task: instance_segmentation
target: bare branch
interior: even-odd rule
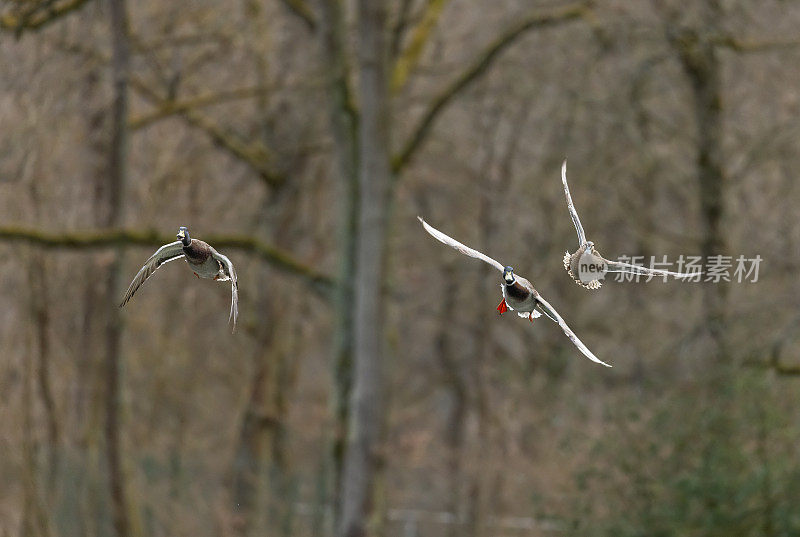
[[[148,54],[161,49],[171,49],[181,47],[192,47],[200,45],[213,44],[219,47],[232,47],[232,40],[231,36],[221,32],[197,32],[195,33],[186,33],[168,34],[156,37],[150,38],[146,41],[136,39],[132,44],[132,52],[138,54]]]
[[[111,230],[53,233],[19,227],[8,226],[0,228],[0,242],[22,242],[46,248],[74,250],[100,249],[113,247],[146,246],[156,248],[173,241],[174,237],[161,235],[154,231]],[[203,238],[219,249],[236,249],[256,256],[269,263],[277,269],[300,278],[311,285],[311,289],[325,299],[329,299],[331,293],[337,284],[332,278],[297,260],[288,253],[246,235],[220,235],[207,236]]]
[[[273,159],[269,149],[262,144],[257,142],[248,143],[238,135],[225,129],[196,110],[176,108],[167,100],[162,99],[157,92],[139,79],[132,77],[130,83],[132,88],[143,97],[162,109],[173,107],[175,113],[181,117],[192,126],[205,132],[217,146],[229,153],[252,168],[270,187],[278,187],[283,185],[287,179],[285,175],[276,172],[271,164]]]
[[[711,40],[714,45],[729,49],[735,52],[744,53],[752,53],[767,52],[779,50],[789,50],[794,49],[800,46],[800,40],[772,41],[766,41],[739,39],[732,36],[724,36]]]
[[[133,130],[146,127],[155,122],[168,117],[206,106],[210,106],[241,99],[247,99],[264,95],[273,90],[269,88],[256,86],[235,89],[191,97],[176,101],[164,101],[163,106],[152,112],[130,119],[129,128]]]
[[[226,130],[211,119],[195,110],[174,105],[172,101],[165,99],[146,82],[135,76],[131,76],[129,82],[131,88],[140,96],[162,110],[170,108],[189,125],[205,132],[217,146],[235,157],[251,168],[269,187],[279,187],[285,184],[287,178],[284,174],[277,172],[271,164],[273,160],[272,155],[268,148],[259,142],[247,142],[240,136]],[[56,41],[61,49],[99,63],[106,63],[110,60],[105,54],[90,47],[86,47],[79,43],[69,43]]]
[[[411,8],[412,4],[412,0],[401,0],[401,2],[395,23],[392,25],[390,45],[390,58],[394,59],[398,56],[405,32],[409,21]]]
[[[418,63],[425,45],[429,41],[432,31],[436,26],[442,11],[449,0],[428,0],[420,21],[414,28],[409,45],[401,53],[394,64],[391,76],[390,90],[394,93],[400,90],[406,83],[410,74]]]
[[[311,10],[304,0],[280,0],[289,10],[303,21],[307,27],[312,32],[316,30],[316,21]]]
[[[25,31],[31,31],[39,29],[82,7],[89,0],[69,0],[61,3],[53,2],[48,2],[44,4],[42,9],[38,9],[39,5],[34,5],[34,7],[22,13],[15,13],[11,12],[0,15],[0,30],[14,31],[19,36]]]
[[[590,10],[589,4],[579,3],[556,9],[546,13],[538,13],[525,19],[508,30],[487,47],[467,69],[460,75],[434,99],[418,124],[398,154],[392,158],[392,169],[397,175],[409,162],[428,134],[435,120],[452,100],[461,92],[488,70],[500,53],[514,43],[529,30],[536,29],[562,23],[585,16]]]
[[[754,358],[746,360],[742,363],[743,366],[749,368],[775,372],[777,375],[786,376],[800,376],[800,365],[788,365],[781,363],[774,357],[767,360],[762,360]]]

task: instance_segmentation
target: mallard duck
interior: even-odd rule
[[[485,254],[470,248],[434,228],[418,217],[424,228],[429,234],[441,242],[468,256],[484,261],[502,273],[503,282],[501,286],[503,299],[497,307],[497,309],[501,315],[510,309],[517,312],[519,316],[531,320],[540,317],[542,313],[560,326],[563,331],[576,347],[587,357],[597,363],[610,367],[610,365],[598,359],[579,339],[553,307],[536,291],[531,282],[524,278],[515,274],[512,266],[505,266]]]
[[[161,266],[166,263],[183,257],[191,268],[195,276],[200,278],[231,282],[232,299],[229,319],[235,328],[238,315],[238,285],[236,272],[231,261],[204,241],[190,238],[188,228],[181,226],[177,234],[177,241],[162,246],[150,257],[136,275],[130,284],[120,305],[121,308],[128,302],[143,283]]]
[[[563,260],[564,268],[572,279],[579,285],[588,289],[599,289],[602,284],[599,279],[609,272],[617,272],[641,275],[664,276],[672,276],[678,278],[696,277],[699,273],[681,273],[649,268],[643,266],[608,260],[601,255],[592,241],[587,241],[585,233],[573,203],[568,186],[566,176],[566,160],[562,163],[561,174],[563,186],[569,211],[578,236],[579,247],[574,253],[566,252]]]

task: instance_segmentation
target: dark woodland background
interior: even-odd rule
[[[197,0],[4,0],[0,10],[0,536],[485,536],[800,536],[800,329],[798,136],[800,131],[800,4],[792,1],[554,0]],[[571,282],[561,266],[564,251],[577,245],[558,176],[561,160],[568,158],[571,190],[588,235],[607,255],[761,255],[763,260],[757,283],[614,283],[590,293]],[[182,225],[232,258],[240,275],[240,327],[233,336],[227,326],[230,286],[197,279],[179,262],[161,269],[123,311],[117,307],[124,288],[147,257]],[[610,370],[584,359],[552,322],[497,315],[499,275],[433,240],[419,226],[416,215],[526,275]]]

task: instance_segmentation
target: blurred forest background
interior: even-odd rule
[[[800,280],[800,185],[793,170],[800,169],[800,3],[792,1],[577,0],[247,0],[172,2],[149,0],[3,0],[0,7],[0,536],[10,536],[474,536],[800,536]],[[570,282],[560,259],[576,244],[558,173],[567,157],[572,193],[589,237],[607,254],[763,256],[757,283],[608,283],[591,293]],[[227,326],[230,288],[195,278],[179,263],[162,268],[123,311],[117,307],[126,284],[157,246],[173,240],[180,224],[230,257],[240,273],[240,328],[233,336]],[[610,370],[585,360],[552,322],[497,315],[499,275],[431,239],[416,222],[417,216],[526,275]]]

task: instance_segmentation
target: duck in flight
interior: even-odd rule
[[[206,242],[190,238],[187,227],[180,227],[177,236],[178,240],[160,247],[147,261],[139,271],[130,284],[120,305],[121,308],[128,302],[139,288],[161,265],[180,258],[184,258],[196,277],[218,281],[230,281],[232,294],[231,306],[229,319],[235,328],[238,315],[238,284],[237,277],[233,264],[228,258],[217,251]]]
[[[561,174],[563,186],[569,211],[578,236],[579,248],[573,253],[566,252],[563,261],[565,269],[571,278],[579,285],[588,289],[599,289],[602,285],[599,279],[609,272],[614,272],[653,276],[671,276],[679,278],[697,277],[701,272],[682,273],[648,268],[643,266],[605,259],[599,252],[592,241],[588,241],[572,200],[566,178],[566,160],[562,163]]]
[[[503,282],[501,286],[503,299],[497,308],[501,315],[509,309],[517,312],[519,316],[527,318],[532,321],[543,313],[554,322],[558,324],[575,346],[587,357],[593,361],[608,367],[612,366],[597,358],[579,339],[553,307],[536,291],[530,281],[515,274],[511,266],[505,266],[485,254],[470,248],[434,228],[418,217],[424,228],[429,234],[441,242],[468,256],[484,261],[502,273]]]

